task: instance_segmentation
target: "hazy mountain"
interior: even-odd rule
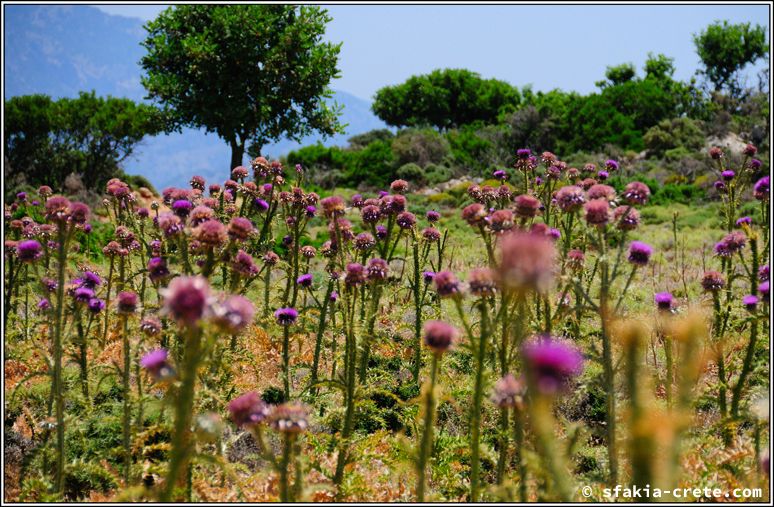
[[[145,33],[140,19],[109,15],[89,6],[68,6],[6,5],[4,35],[5,47],[5,97],[43,92],[54,97],[77,96],[79,91],[95,90],[97,94],[143,100],[144,90],[140,83],[141,70],[138,63],[144,51],[140,43]],[[230,155],[229,147],[216,136],[189,129],[180,134],[164,135],[146,139],[124,166],[128,173],[145,175],[158,189],[172,185],[185,185],[192,174],[200,174],[210,182],[227,178]],[[343,91],[335,91],[333,100],[344,106],[341,122],[347,124],[346,133],[323,142],[327,145],[342,144],[353,135],[385,126],[370,110],[370,103]],[[300,146],[290,141],[282,141],[264,148],[265,154],[276,157]],[[301,144],[310,144],[318,141],[319,137],[311,136]]]

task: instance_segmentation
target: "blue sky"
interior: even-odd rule
[[[484,6],[336,5],[326,7],[333,18],[326,35],[329,40],[343,43],[340,60],[342,77],[331,86],[368,100],[382,86],[399,83],[412,75],[446,67],[467,68],[487,77],[502,79],[518,86],[530,84],[537,90],[563,89],[587,93],[595,90],[595,82],[603,78],[606,66],[630,61],[640,69],[650,51],[675,58],[676,78],[689,79],[700,65],[691,37],[713,21],[750,22],[765,26],[770,34],[768,5],[732,5],[676,5],[618,6],[578,5],[572,6],[546,5],[539,6],[513,5]],[[107,13],[151,19],[165,7],[152,5],[97,6]],[[760,63],[748,73],[754,78],[754,72],[767,66]]]

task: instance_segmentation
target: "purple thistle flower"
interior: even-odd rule
[[[441,238],[441,234],[438,230],[433,227],[427,227],[422,231],[422,235],[425,240],[429,242],[438,242]]]
[[[449,271],[443,271],[436,273],[433,279],[434,285],[439,297],[443,298],[452,297],[456,297],[460,295],[460,283],[454,274]]]
[[[765,281],[758,285],[758,291],[767,303],[769,300],[769,295],[770,291],[769,286],[770,281]]]
[[[732,170],[726,170],[722,171],[721,176],[726,182],[733,180],[735,176],[735,172]]]
[[[302,287],[307,288],[311,287],[313,282],[313,275],[309,273],[305,274],[301,274],[297,279],[297,284]]]
[[[609,175],[608,171],[604,170],[599,170],[597,173],[597,177],[599,181],[605,181],[609,176]]]
[[[763,282],[764,281],[769,281],[769,266],[770,265],[766,264],[760,267],[758,271],[758,277],[759,281]]]
[[[167,288],[160,291],[164,298],[163,311],[180,324],[190,327],[195,326],[204,317],[208,314],[211,298],[209,285],[206,279],[200,276],[189,276],[174,278]]]
[[[623,196],[630,205],[634,205],[637,204],[642,205],[646,203],[650,195],[650,190],[648,186],[642,182],[634,181],[626,185]]]
[[[242,217],[233,217],[229,223],[227,232],[229,237],[233,240],[238,241],[246,241],[254,231],[253,223],[249,219]]]
[[[367,279],[372,282],[381,282],[387,279],[389,271],[389,267],[386,261],[380,258],[373,258],[369,260],[367,267]]]
[[[722,180],[718,180],[713,183],[714,188],[717,192],[721,193],[725,193],[727,190],[726,184]]]
[[[397,194],[404,194],[408,191],[409,187],[409,183],[407,181],[400,179],[393,181],[390,186],[391,191]]]
[[[517,154],[518,158],[523,160],[528,159],[531,155],[531,150],[526,148],[522,148],[517,150]]]
[[[330,293],[329,300],[330,302],[335,303],[338,299],[338,292],[334,290]]]
[[[493,171],[493,177],[498,180],[504,181],[508,179],[508,175],[506,171],[500,169]]]
[[[160,320],[154,317],[147,317],[142,319],[139,326],[140,330],[147,336],[155,336],[162,332],[162,324]]]
[[[269,208],[269,203],[263,199],[259,198],[254,199],[254,204],[259,213],[261,213],[266,212]]]
[[[448,351],[456,341],[459,333],[457,329],[446,322],[436,320],[432,320],[425,323],[424,328],[424,344],[436,354],[440,355]]]
[[[286,307],[285,308],[281,308],[275,311],[274,315],[277,323],[283,326],[287,326],[291,325],[295,323],[299,314],[294,308]]]
[[[516,232],[505,236],[500,245],[501,254],[500,277],[504,285],[510,288],[520,290],[542,290],[549,284],[553,277],[556,249],[553,241],[543,234]]]
[[[27,193],[25,192],[18,192],[16,195],[17,200],[21,202],[26,202],[27,198]]]
[[[346,265],[345,284],[350,287],[355,287],[365,283],[367,278],[367,274],[365,268],[361,264],[357,263],[350,263]]]
[[[50,301],[46,298],[42,298],[38,301],[37,306],[38,310],[42,311],[46,311],[50,309],[51,307]]]
[[[170,275],[165,259],[160,257],[154,257],[149,260],[147,268],[149,277],[152,282],[157,282],[164,279]]]
[[[316,216],[317,209],[316,207],[312,205],[308,205],[305,209],[305,213],[308,218],[312,218]]]
[[[241,333],[245,328],[251,324],[255,313],[255,309],[253,303],[245,297],[240,295],[231,295],[221,302],[213,306],[213,322],[225,332],[229,334],[234,335]]]
[[[129,291],[123,291],[118,294],[117,299],[117,313],[126,315],[135,313],[136,312],[139,300],[137,294],[133,292]]]
[[[756,310],[759,300],[757,296],[753,295],[747,295],[742,298],[743,307],[744,305],[747,311],[753,312]]]
[[[766,201],[769,199],[770,187],[770,176],[764,176],[757,181],[754,186],[754,197],[758,200],[762,201]]]
[[[387,235],[388,232],[386,227],[381,225],[377,225],[375,229],[376,231],[376,237],[379,239],[384,239],[388,236]]]
[[[522,381],[516,379],[512,374],[508,373],[496,382],[491,398],[492,402],[497,406],[501,408],[513,408],[521,405],[526,391],[526,387]]]
[[[556,228],[550,228],[547,233],[547,236],[554,241],[558,241],[561,237],[561,232]]]
[[[610,171],[618,171],[619,169],[619,164],[617,161],[610,159],[605,162],[605,167]]]
[[[468,285],[471,294],[478,297],[484,297],[493,296],[496,292],[498,288],[498,281],[497,274],[494,270],[484,267],[482,268],[474,268],[470,273],[468,279]]]
[[[265,403],[256,392],[249,392],[230,401],[227,407],[233,422],[239,427],[248,427],[262,423],[266,419],[270,412],[270,406]]]
[[[751,159],[749,162],[749,167],[754,171],[758,170],[762,166],[762,162],[758,159]]]
[[[658,309],[662,311],[671,311],[674,305],[674,299],[671,293],[667,292],[661,292],[654,295],[654,301]]]
[[[531,195],[525,194],[521,194],[515,200],[515,212],[518,217],[523,218],[531,218],[535,216],[540,208],[541,204],[539,199]]]
[[[306,406],[298,402],[288,402],[274,407],[268,415],[267,420],[268,424],[276,431],[283,433],[296,434],[304,432],[308,427],[308,423],[309,411]]]
[[[23,262],[33,262],[38,259],[43,255],[42,246],[37,240],[23,240],[16,244],[16,252],[17,258]]]
[[[435,273],[431,271],[424,271],[422,274],[424,282],[428,284],[434,281]]]
[[[583,190],[579,187],[574,185],[568,185],[559,189],[556,194],[556,205],[563,211],[568,213],[576,211],[580,209],[586,201]]]
[[[156,380],[168,379],[174,375],[174,372],[168,362],[168,352],[164,349],[158,349],[147,353],[141,358],[140,363],[141,367],[147,371]]]
[[[99,314],[105,307],[105,302],[98,298],[93,298],[88,301],[88,310],[94,314]]]
[[[715,292],[721,290],[725,285],[725,280],[722,274],[716,271],[708,271],[703,274],[701,284],[704,290],[710,292]]]
[[[192,210],[193,206],[191,202],[187,200],[181,199],[174,202],[172,206],[172,210],[178,217],[182,218],[186,218]]]
[[[747,216],[739,218],[736,222],[736,226],[738,227],[742,227],[744,225],[748,225],[748,226],[752,224],[752,219],[748,216]]]
[[[85,287],[77,287],[73,293],[73,297],[77,303],[87,304],[95,295],[93,290],[89,288]]]
[[[542,336],[528,341],[522,346],[522,350],[528,374],[534,383],[538,392],[545,395],[552,395],[568,385],[569,381],[582,373],[584,360],[580,351],[573,344],[548,336]]]
[[[628,260],[631,263],[638,266],[643,266],[647,265],[653,252],[653,250],[651,246],[643,242],[638,241],[634,241],[630,244]]]
[[[402,229],[409,229],[413,228],[416,224],[416,218],[414,214],[406,211],[401,213],[397,216],[396,221],[397,225]]]
[[[610,208],[606,199],[593,199],[585,204],[584,208],[586,221],[589,225],[604,226],[610,221]]]

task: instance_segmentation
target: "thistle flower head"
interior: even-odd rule
[[[281,308],[275,311],[274,315],[276,320],[278,324],[283,326],[287,326],[291,325],[295,323],[299,315],[297,310],[293,308],[289,307],[284,307],[286,308]]]
[[[218,219],[211,219],[199,224],[192,232],[192,238],[198,241],[203,245],[207,247],[218,247],[224,244],[228,237],[227,229]]]
[[[637,266],[643,266],[647,265],[653,252],[653,250],[651,246],[643,242],[637,241],[632,241],[629,248],[628,262]]]
[[[769,301],[769,296],[770,292],[769,285],[770,282],[768,280],[763,282],[758,285],[758,291],[761,295],[766,303]]]
[[[302,287],[307,288],[311,287],[313,282],[313,275],[310,273],[306,273],[308,274],[303,274],[298,277],[296,281],[297,284]]]
[[[523,381],[516,379],[512,374],[508,373],[496,382],[492,394],[491,399],[494,404],[501,408],[507,408],[520,407],[523,402],[523,398],[526,391],[526,387]]]
[[[297,402],[288,402],[274,407],[270,412],[267,418],[268,424],[276,431],[283,433],[296,434],[305,432],[308,428],[309,409],[304,405]]]
[[[248,392],[230,401],[227,407],[233,422],[239,427],[248,427],[262,423],[268,416],[270,412],[270,406],[266,404],[256,392]]]
[[[550,283],[553,278],[556,251],[553,241],[544,235],[520,232],[513,232],[503,237],[500,245],[501,257],[500,268],[500,279],[506,287],[518,290],[532,290],[543,291]]]
[[[661,311],[671,311],[674,306],[674,298],[671,293],[667,292],[661,292],[654,295],[654,301],[657,307]]]
[[[235,241],[246,241],[254,231],[253,223],[249,219],[242,217],[233,217],[228,226],[228,236]]]
[[[186,276],[174,278],[166,289],[161,290],[161,294],[164,298],[162,311],[180,324],[189,327],[195,327],[201,319],[208,315],[211,301],[210,288],[206,279],[200,276]]]
[[[513,213],[509,210],[501,209],[503,210],[497,210],[488,217],[489,228],[496,233],[503,233],[513,228],[514,224]]]
[[[387,262],[380,258],[373,258],[369,260],[367,267],[367,279],[372,282],[381,282],[387,279],[389,271],[389,266]]]
[[[722,149],[718,147],[711,147],[708,152],[710,156],[713,160],[718,160],[722,158],[723,158],[724,154]]]
[[[345,202],[341,197],[337,196],[332,196],[324,198],[320,201],[325,217],[332,218],[338,217],[343,215],[345,211]]]
[[[239,334],[251,324],[255,313],[255,309],[253,303],[245,297],[240,295],[232,295],[212,306],[213,321],[220,329],[229,334],[234,335]]]
[[[567,252],[567,266],[571,269],[575,271],[581,270],[583,268],[585,261],[585,255],[583,251],[574,249]]]
[[[615,199],[616,195],[615,189],[613,187],[603,184],[594,184],[589,188],[587,192],[589,200],[602,199],[608,201],[612,201]]]
[[[189,200],[185,199],[180,199],[175,201],[172,205],[172,209],[174,214],[181,218],[186,218],[193,209],[193,205]]]
[[[409,229],[413,228],[416,224],[416,218],[414,214],[407,211],[399,213],[396,219],[397,225],[402,229]]]
[[[647,185],[637,180],[626,185],[623,195],[624,199],[631,205],[639,204],[640,205],[646,204],[651,192]]]
[[[563,187],[558,190],[555,197],[557,206],[564,212],[569,213],[577,211],[582,207],[586,200],[583,190],[579,187],[575,185],[569,185]]]
[[[400,194],[404,194],[408,191],[409,187],[409,183],[406,181],[401,179],[397,179],[391,183],[390,188],[393,193]]]
[[[523,218],[531,218],[537,215],[541,205],[540,200],[530,194],[522,194],[515,198],[515,212],[518,217]]]
[[[367,278],[367,274],[365,269],[363,265],[358,263],[349,263],[346,267],[346,272],[344,281],[347,286],[351,287],[355,287],[361,285],[365,282]]]
[[[769,266],[770,265],[766,264],[760,267],[758,271],[758,280],[762,282],[765,281],[769,281]]]
[[[128,291],[123,291],[118,294],[116,304],[117,313],[125,315],[129,315],[135,313],[137,310],[139,299],[138,295],[134,292]]]
[[[605,167],[610,171],[618,171],[619,169],[619,164],[617,161],[610,159],[605,162]]]
[[[152,282],[157,282],[164,279],[170,275],[170,272],[167,266],[166,260],[161,257],[153,257],[149,260],[147,268],[149,277]]]
[[[585,214],[584,216],[587,223],[593,226],[604,226],[610,221],[610,208],[607,200],[603,199],[593,199],[585,204],[584,208]]]
[[[232,169],[231,175],[234,180],[242,180],[248,176],[248,171],[245,167],[240,165]]]
[[[152,316],[147,316],[141,320],[139,327],[140,329],[146,336],[151,337],[159,335],[163,329],[161,321],[157,318]]]
[[[93,314],[97,314],[101,312],[105,307],[105,302],[100,299],[95,297],[90,299],[87,304],[89,311]]]
[[[425,323],[423,339],[425,345],[435,354],[440,355],[448,351],[456,341],[459,333],[455,327],[445,322],[436,320],[432,320]]]
[[[618,206],[613,213],[613,221],[615,222],[618,229],[628,231],[634,230],[640,225],[640,215],[638,211],[630,206]]]
[[[40,258],[43,255],[42,246],[37,240],[23,240],[16,244],[16,257],[23,262],[33,262]]]
[[[745,307],[747,311],[753,312],[757,309],[757,305],[759,301],[758,297],[754,295],[745,295],[742,299],[742,303],[744,307]]]
[[[762,201],[768,201],[770,192],[770,176],[764,176],[757,181],[754,186],[754,195],[755,199]]]
[[[459,281],[454,274],[449,271],[442,271],[435,274],[433,278],[434,285],[439,297],[443,298],[459,296],[460,292],[460,285]]]
[[[174,375],[174,371],[168,362],[168,352],[164,349],[157,349],[147,353],[141,358],[140,363],[141,367],[147,371],[156,381],[170,378]]]
[[[532,380],[537,391],[545,395],[553,395],[568,385],[571,380],[582,372],[584,360],[580,351],[572,343],[548,336],[539,336],[526,341],[521,350],[525,361],[525,366],[529,376]]]
[[[726,181],[727,182],[731,181],[735,178],[736,174],[733,170],[723,170],[721,174],[722,179]]]
[[[433,227],[427,227],[422,231],[422,235],[425,240],[429,242],[438,242],[441,238],[441,234],[438,230]]]
[[[492,296],[496,293],[498,286],[497,272],[489,268],[484,267],[482,268],[476,268],[471,271],[468,278],[468,285],[471,294],[477,297],[487,297]]]
[[[469,225],[476,226],[480,224],[483,224],[487,214],[485,207],[480,203],[472,203],[464,208],[462,211],[462,217]]]

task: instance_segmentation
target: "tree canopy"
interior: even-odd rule
[[[45,95],[31,95],[14,97],[4,102],[5,123],[4,138],[6,152],[13,176],[30,185],[46,184],[61,189],[67,176],[71,173],[81,176],[88,188],[98,188],[111,178],[120,174],[120,163],[132,154],[135,147],[147,135],[154,135],[162,130],[163,122],[159,111],[154,107],[122,98],[97,97],[93,91],[80,93],[78,98],[65,98],[55,101]]]
[[[521,97],[518,89],[503,81],[492,79],[483,79],[476,73],[463,69],[435,70],[429,74],[413,76],[401,84],[382,88],[376,93],[372,107],[373,112],[388,125],[400,127],[405,126],[421,127],[430,126],[443,130],[458,127],[478,121],[493,123],[501,112],[515,110],[520,103]]]
[[[248,142],[251,154],[257,155],[265,144],[286,137],[296,141],[315,131],[330,136],[340,131],[337,106],[327,104],[324,99],[331,97],[329,82],[339,76],[338,57],[341,45],[322,41],[326,25],[331,19],[324,9],[308,6],[270,5],[179,5],[167,9],[144,26],[148,33],[143,45],[148,51],[140,63],[147,74],[141,79],[151,98],[161,104],[172,120],[175,127],[187,126],[205,129],[216,134],[230,145],[232,152],[230,169],[241,163]]]
[[[740,70],[768,54],[768,45],[765,28],[758,25],[752,26],[748,23],[731,24],[727,21],[712,23],[704,30],[694,36],[694,43],[698,54],[705,68],[700,71],[714,86],[715,91],[727,90],[732,95],[736,96],[741,90],[741,86],[738,80]]]

